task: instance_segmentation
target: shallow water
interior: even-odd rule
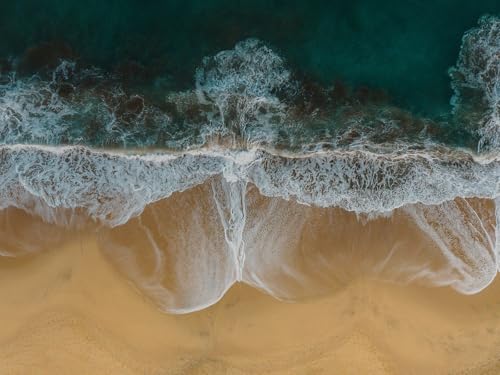
[[[244,282],[282,300],[298,301],[335,292],[362,277],[397,283],[415,283],[428,286],[449,286],[462,293],[473,294],[487,287],[496,276],[498,265],[498,251],[495,247],[495,229],[497,221],[494,201],[487,199],[456,199],[436,205],[408,204],[384,216],[370,218],[337,208],[319,208],[277,198],[264,198],[252,184],[245,189],[243,200],[239,200],[241,212],[237,212],[228,185],[217,178],[147,206],[142,213],[125,224],[114,227],[95,224],[86,214],[67,211],[52,212],[55,224],[19,209],[9,208],[2,211],[0,224],[2,257],[28,257],[60,247],[80,232],[96,234],[101,251],[109,262],[160,308],[166,312],[183,313],[204,308],[218,301],[234,283]]]

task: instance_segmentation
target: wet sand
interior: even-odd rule
[[[469,296],[461,295],[450,289],[401,286],[364,279],[358,279],[334,294],[300,303],[280,302],[248,286],[236,285],[216,305],[201,311],[184,315],[169,315],[160,311],[109,263],[98,247],[95,236],[79,233],[59,248],[26,257],[0,259],[0,374],[318,374],[423,374],[467,373],[474,374],[496,374],[500,369],[500,282],[496,282],[478,295]]]

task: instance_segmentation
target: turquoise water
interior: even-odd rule
[[[366,85],[383,89],[399,105],[425,115],[437,115],[448,111],[451,92],[447,70],[455,63],[464,31],[474,27],[482,14],[500,14],[500,2],[493,0],[469,1],[314,1],[140,1],[134,0],[116,1],[35,1],[22,0],[3,3],[0,18],[0,56],[20,56],[28,48],[45,41],[66,42],[78,56],[93,64],[110,67],[127,60],[139,61],[158,74],[168,76],[171,84],[181,88],[191,87],[195,69],[203,57],[233,47],[237,42],[249,37],[255,37],[269,43],[298,70],[326,84],[339,80],[355,86]]]

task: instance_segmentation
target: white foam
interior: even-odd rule
[[[124,104],[135,95],[129,96],[120,85],[96,69],[75,71],[75,62],[62,61],[52,74],[52,80],[45,80],[36,75],[28,78],[19,78],[12,73],[9,80],[0,84],[0,144],[15,144],[19,143],[56,145],[63,144],[78,144],[134,146],[145,146],[156,145],[170,124],[170,118],[156,107],[145,105],[130,117],[118,115]],[[99,83],[80,90],[79,82],[93,79]],[[71,87],[71,94],[60,96],[59,89],[62,84]]]
[[[185,154],[181,157],[155,157],[128,156],[96,152],[80,147],[70,147],[57,149],[31,146],[6,146],[0,149],[0,207],[13,206],[30,210],[34,196],[52,208],[83,209],[93,218],[113,226],[122,224],[141,213],[146,205],[169,196],[174,192],[184,190],[204,181],[209,177],[220,172],[223,167],[219,164],[222,160],[210,156]]]
[[[83,209],[93,218],[111,226],[122,224],[141,213],[148,204],[168,197],[173,193],[202,183],[213,175],[222,175],[231,186],[244,186],[249,182],[257,186],[261,194],[323,207],[337,207],[360,213],[383,213],[410,203],[438,204],[459,197],[474,197],[495,198],[500,195],[500,156],[475,157],[465,152],[422,151],[401,155],[372,153],[364,151],[336,151],[315,153],[294,157],[274,154],[263,150],[242,153],[238,151],[212,151],[208,149],[178,154],[137,155],[131,156],[94,151],[81,147],[52,148],[36,146],[2,146],[0,150],[0,207],[13,206],[28,209],[33,208],[33,196],[51,208]]]
[[[491,198],[499,195],[500,167],[498,156],[490,159],[475,159],[472,155],[462,152],[453,152],[449,154],[438,152],[409,152],[403,155],[380,154],[358,151],[332,151],[299,158],[287,158],[274,155],[264,154],[249,168],[248,177],[259,189],[262,195],[293,199],[299,202],[324,207],[334,206],[360,213],[373,213],[388,212],[407,204],[420,202],[426,204],[437,204],[459,197],[480,197]]]
[[[20,80],[12,76],[10,81],[5,84],[0,85],[0,139],[2,143],[18,143],[22,142],[33,143],[46,143],[59,144],[64,133],[68,131],[69,119],[73,118],[77,113],[76,109],[66,103],[57,94],[52,86],[52,82],[43,81],[36,76],[25,80]]]
[[[452,84],[455,94],[451,101],[456,111],[469,100],[463,92],[467,90],[474,90],[481,93],[482,99],[485,103],[487,108],[479,120],[480,124],[472,124],[472,128],[477,127],[480,138],[478,150],[500,150],[500,18],[492,16],[483,16],[479,22],[479,26],[465,33],[456,67],[450,70],[453,79]],[[473,107],[477,107],[480,103],[474,103],[465,111],[478,111]]]
[[[285,116],[286,106],[276,97],[279,91],[292,92],[297,89],[297,84],[291,79],[291,73],[287,68],[283,59],[271,49],[256,39],[247,39],[237,44],[233,50],[222,51],[212,57],[205,57],[201,66],[196,70],[196,91],[198,99],[202,104],[214,104],[219,115],[211,118],[209,128],[224,129],[251,144],[264,141],[272,143],[276,135],[276,131],[273,127],[273,121],[281,124]]]

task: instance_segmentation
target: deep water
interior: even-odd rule
[[[3,3],[0,15],[0,57],[21,56],[27,48],[46,42],[66,43],[75,55],[94,65],[111,68],[125,61],[137,61],[146,66],[157,75],[163,76],[168,85],[177,89],[190,88],[193,82],[193,72],[203,57],[231,48],[238,42],[249,37],[255,37],[267,42],[296,69],[327,85],[339,80],[356,87],[365,85],[383,90],[399,105],[418,113],[435,116],[448,112],[451,93],[447,69],[455,63],[464,31],[475,26],[479,17],[484,14],[500,14],[500,4],[497,0],[375,1],[371,0],[355,1],[296,1],[263,0],[245,1],[226,0],[210,1],[166,1],[110,0],[105,1],[19,0]]]

